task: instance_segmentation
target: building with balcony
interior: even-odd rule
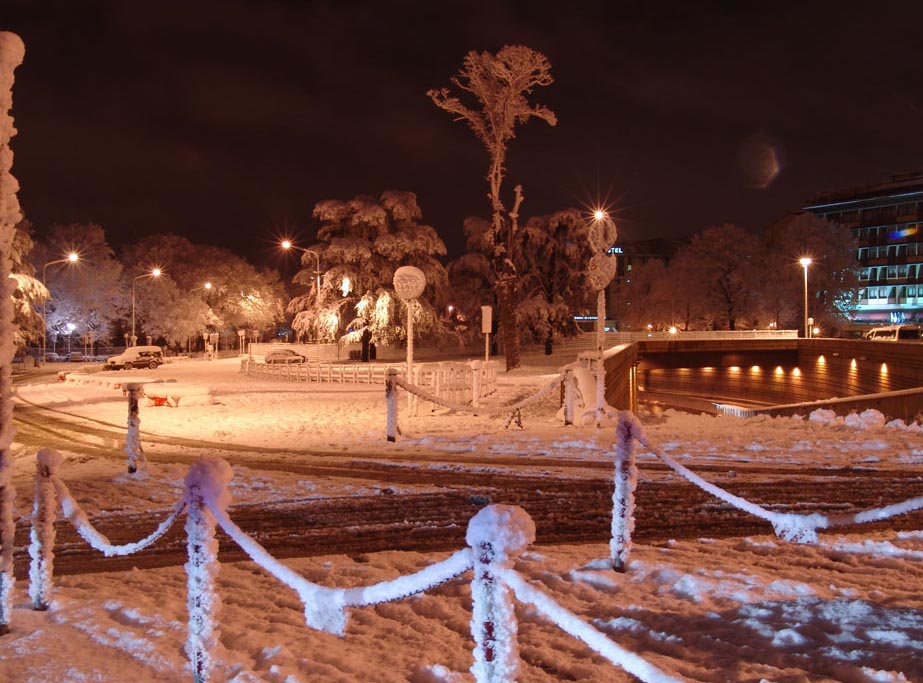
[[[923,172],[894,175],[886,182],[877,185],[850,189],[816,197],[804,209],[831,222],[849,228],[856,239],[860,286],[858,304],[852,316],[854,322],[860,325],[899,323],[923,323]]]

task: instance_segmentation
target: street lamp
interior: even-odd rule
[[[135,277],[132,282],[131,318],[131,337],[130,341],[132,346],[136,344],[135,325],[135,287],[137,280],[148,277],[157,278],[162,274],[161,268],[154,268],[149,272]]]
[[[45,362],[47,330],[46,311],[47,296],[46,277],[46,271],[48,266],[57,264],[70,263],[76,263],[79,259],[79,255],[75,252],[70,252],[66,258],[51,261],[44,264],[42,272],[43,297],[42,304],[42,324],[43,322],[42,352],[41,363]]]
[[[206,281],[202,286],[193,288],[189,293],[204,289],[205,290],[211,290],[213,286],[213,285],[210,281]]]
[[[609,249],[617,237],[617,228],[606,210],[599,208],[594,211],[589,233],[590,248],[595,253],[589,261],[588,278],[593,289],[597,291],[597,302],[596,381],[596,407],[595,411],[597,428],[602,427],[602,420],[606,413],[604,349],[606,334],[605,322],[606,318],[605,291],[615,275],[617,262],[609,253]]]
[[[317,287],[317,298],[319,299],[321,284],[321,276],[319,254],[315,251],[294,245],[291,241],[286,239],[280,243],[281,248],[285,250],[297,250],[301,252],[308,253],[315,257],[315,272]]]
[[[804,257],[799,260],[799,262],[804,268],[804,314],[803,318],[804,322],[804,333],[806,339],[810,336],[810,331],[808,313],[808,268],[812,263],[812,259],[809,257]]]

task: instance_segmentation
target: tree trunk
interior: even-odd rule
[[[368,329],[365,329],[362,334],[361,339],[361,362],[370,362],[370,352],[371,334]]]
[[[514,288],[514,277],[507,275],[497,280],[497,294],[499,314],[499,331],[504,347],[507,372],[521,366],[519,330],[516,319],[516,304]]]

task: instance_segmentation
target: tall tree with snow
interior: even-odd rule
[[[446,264],[451,284],[453,312],[450,320],[452,332],[456,334],[462,345],[474,344],[481,340],[481,331],[480,318],[482,314],[481,306],[494,306],[494,278],[490,260],[486,256],[484,246],[486,237],[490,231],[490,222],[481,217],[471,216],[464,220],[464,231],[466,236],[467,252]]]
[[[496,54],[472,51],[468,53],[458,74],[450,79],[460,94],[450,94],[449,88],[431,89],[427,94],[438,107],[466,122],[487,150],[490,160],[487,177],[491,210],[491,227],[486,236],[485,252],[491,262],[501,335],[505,350],[507,371],[520,366],[517,312],[520,282],[515,262],[515,252],[519,241],[518,217],[523,195],[519,184],[515,188],[512,208],[508,209],[502,196],[502,186],[506,173],[506,160],[510,141],[515,137],[516,125],[526,123],[532,117],[540,118],[552,126],[556,125],[556,116],[552,110],[542,105],[533,105],[528,98],[536,87],[550,85],[553,81],[550,62],[544,55],[524,46],[505,46]],[[473,102],[468,105],[462,98]]]
[[[14,577],[13,570],[13,548],[15,527],[13,517],[15,490],[12,483],[13,457],[11,449],[14,435],[11,367],[15,351],[15,329],[12,297],[16,281],[10,277],[15,228],[22,218],[17,195],[19,185],[12,173],[13,155],[9,142],[16,132],[10,112],[12,105],[12,90],[15,68],[22,63],[25,52],[24,44],[16,34],[0,30],[0,635],[8,632],[11,619]]]
[[[305,268],[295,275],[294,282],[306,285],[310,291],[294,298],[287,309],[294,314],[293,328],[299,335],[319,340],[337,340],[342,337],[354,342],[387,344],[406,337],[405,310],[394,293],[392,282],[395,271],[402,266],[416,266],[426,274],[427,286],[419,300],[414,319],[415,331],[420,337],[439,336],[444,333],[440,313],[447,306],[448,276],[438,257],[446,253],[445,245],[432,227],[421,223],[422,215],[415,193],[409,192],[385,191],[378,199],[363,194],[347,201],[323,200],[314,207],[313,215],[321,224],[317,233],[319,243],[310,248],[319,255],[323,276],[318,293],[313,255],[305,254],[303,261]]]

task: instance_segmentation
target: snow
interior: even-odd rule
[[[679,539],[631,543],[625,573],[613,572],[608,537],[584,545],[530,545],[530,522],[515,509],[482,508],[505,518],[468,526],[474,540],[507,528],[492,568],[495,580],[510,588],[509,607],[516,615],[519,681],[631,681],[627,668],[650,680],[732,681],[923,681],[923,531],[822,530],[813,544],[790,543],[773,536]],[[274,560],[249,551],[258,561],[224,562],[214,575],[195,568],[196,586],[213,584],[214,600],[193,640],[187,630],[187,576],[183,566],[55,576],[47,612],[32,611],[27,580],[14,583],[12,632],[0,638],[0,678],[4,683],[192,680],[186,648],[215,639],[209,662],[215,681],[289,683],[312,681],[471,682],[476,661],[471,625],[478,601],[468,548],[439,553],[396,551]],[[86,454],[77,443],[55,467],[70,493],[75,521],[145,510],[153,528],[173,514],[187,484],[194,481],[218,525],[238,541],[247,536],[233,524],[235,507],[241,504],[438,490],[437,484],[397,484],[334,476],[312,479],[259,465],[260,457],[293,464],[313,461],[357,463],[391,457],[395,467],[527,472],[578,480],[614,471],[614,450],[631,448],[630,440],[610,426],[562,426],[555,394],[523,411],[524,429],[504,429],[505,415],[451,415],[422,403],[419,417],[407,417],[403,390],[400,394],[402,432],[389,444],[384,385],[306,384],[243,376],[237,360],[172,362],[158,370],[158,378],[209,387],[214,404],[139,408],[147,468],[129,476],[124,454],[118,459]],[[817,470],[852,467],[857,473],[897,469],[923,480],[919,425],[885,423],[880,415],[862,413],[853,419],[712,417],[667,411],[631,426],[645,438],[632,449],[641,471],[626,487],[677,480],[674,470],[651,466],[663,455],[715,486],[772,480],[774,468],[809,484]],[[17,410],[46,405],[63,422],[86,418],[127,431],[128,401],[119,389],[55,381],[18,385]],[[55,459],[14,440],[17,516],[31,515],[36,463]],[[498,398],[517,399],[547,386],[553,372],[524,369],[500,376]],[[231,461],[233,479],[218,460],[204,459],[199,470],[157,456],[183,451],[182,438],[211,444]],[[811,498],[786,508],[750,505],[794,522],[815,514],[832,518]],[[879,507],[904,514],[919,507],[882,490]],[[636,521],[651,513],[641,501],[632,512]],[[208,488],[214,480],[227,481],[228,490]],[[314,630],[304,622],[341,628]]]

